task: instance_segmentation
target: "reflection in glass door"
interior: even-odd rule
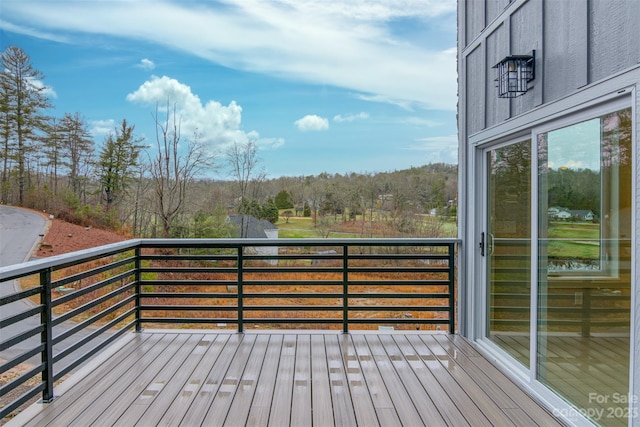
[[[632,176],[631,109],[626,109],[537,135],[538,177],[538,267],[536,379],[555,391],[598,424],[627,426],[628,422],[630,341]]]
[[[486,257],[487,285],[487,337],[521,363],[528,367],[530,358],[531,258],[531,141],[527,140],[499,148],[486,151],[487,224],[482,239],[482,253]]]

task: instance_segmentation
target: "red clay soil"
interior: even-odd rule
[[[48,257],[118,242],[127,240],[127,238],[115,232],[101,229],[85,227],[69,223],[56,218],[51,221],[50,225],[36,254],[37,257]]]

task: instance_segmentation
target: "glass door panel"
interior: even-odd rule
[[[596,422],[611,425],[627,425],[629,378],[629,360],[631,269],[631,192],[632,184],[631,133],[631,109],[627,109],[537,135],[538,163],[538,304],[536,374],[538,379]]]
[[[526,140],[486,152],[487,190],[487,199],[488,207],[486,232],[483,239],[483,250],[487,264],[487,335],[489,339],[525,366],[529,367],[530,353],[531,260],[531,141]]]

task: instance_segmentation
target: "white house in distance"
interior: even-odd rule
[[[638,140],[640,129],[640,1],[631,0],[458,0],[459,155],[460,181],[458,208],[461,248],[459,331],[555,414],[573,425],[640,425],[640,192]],[[587,242],[562,221],[551,221],[550,208],[561,205],[560,189],[564,195],[578,192],[599,204],[596,222],[581,225],[591,229]]]

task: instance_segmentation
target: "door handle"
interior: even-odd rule
[[[481,256],[485,256],[485,232],[481,232],[480,240],[479,244],[480,252]]]

